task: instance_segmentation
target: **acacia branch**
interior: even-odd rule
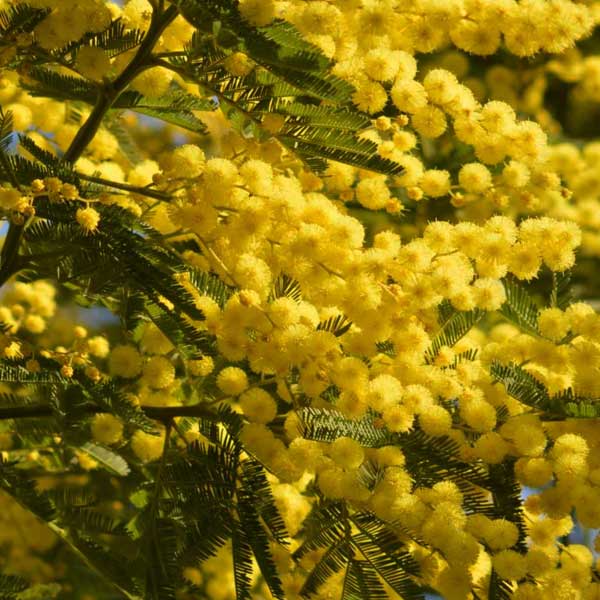
[[[140,72],[152,66],[151,55],[153,49],[164,30],[176,17],[178,13],[177,9],[172,6],[162,13],[153,11],[152,19],[148,30],[135,56],[119,76],[112,82],[107,82],[100,90],[96,105],[86,121],[73,140],[64,155],[64,160],[73,163],[79,158],[98,130],[106,113],[111,107],[117,98]]]
[[[95,136],[106,114],[120,94],[126,89],[134,78],[142,71],[152,66],[152,51],[164,30],[177,17],[178,11],[176,7],[171,6],[164,11],[155,10],[148,30],[137,52],[131,61],[119,76],[112,82],[107,82],[99,89],[97,101],[92,111],[64,154],[64,160],[71,163],[75,163]],[[20,258],[18,252],[25,227],[21,224],[11,223],[5,241],[0,258],[0,287],[12,276],[21,269]]]

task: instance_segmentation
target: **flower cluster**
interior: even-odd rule
[[[25,183],[1,177],[0,212],[12,226],[27,230],[15,264],[23,273],[4,288],[0,300],[0,359],[22,377],[2,383],[2,393],[26,396],[41,373],[54,386],[77,390],[65,400],[81,412],[84,425],[62,437],[44,435],[39,452],[12,420],[0,423],[1,456],[49,471],[37,479],[38,489],[86,488],[102,468],[103,453],[122,453],[141,474],[152,473],[165,455],[210,444],[198,419],[177,416],[177,409],[227,409],[240,418],[239,445],[266,469],[273,496],[293,543],[289,549],[271,542],[286,598],[296,599],[325,550],[295,553],[307,531],[302,527],[317,502],[340,502],[350,514],[372,514],[390,527],[417,566],[412,579],[450,600],[484,597],[492,577],[502,579],[512,600],[600,598],[595,548],[564,541],[575,528],[600,529],[600,437],[597,418],[565,418],[578,402],[594,415],[600,391],[600,315],[596,310],[600,248],[600,145],[591,134],[580,144],[577,116],[564,115],[553,93],[597,116],[600,97],[600,60],[585,43],[600,20],[599,3],[561,0],[241,0],[236,4],[243,27],[263,27],[284,19],[331,60],[331,74],[353,85],[349,101],[369,125],[357,134],[399,169],[376,172],[329,159],[321,173],[310,170],[281,135],[287,116],[230,110],[237,97],[221,97],[222,113],[186,112],[207,121],[207,139],[167,127],[151,130],[129,113],[105,120],[63,178],[38,173]],[[122,6],[102,0],[0,0],[0,8],[25,5],[48,10],[29,36],[20,36],[10,53],[0,40],[0,103],[16,129],[36,144],[16,144],[19,157],[38,160],[44,151],[60,166],[93,112],[81,102],[54,100],[31,92],[26,67],[10,68],[18,52],[60,59],[54,71],[107,90],[136,56],[137,48],[115,50],[95,42],[61,50],[119,19],[126,31],[150,31],[157,2],[129,0]],[[126,288],[102,298],[102,306],[118,314],[119,324],[97,325],[73,305],[102,297],[104,282],[72,283],[83,276],[64,255],[52,265],[55,283],[29,276],[55,256],[30,252],[27,227],[48,224],[53,209],[70,210],[61,245],[97,242],[117,253],[123,243],[110,229],[121,217],[140,248],[148,239],[157,245],[143,257],[152,268],[167,256],[171,262],[137,294]],[[190,49],[193,27],[180,13],[161,33],[152,62],[137,70],[125,93],[159,102],[170,91],[205,94],[162,58],[178,60]],[[38,557],[55,544],[46,530],[25,541],[7,526],[0,528],[0,542],[11,570],[49,582],[53,574]],[[233,549],[227,544],[202,565],[182,565],[182,577],[212,598],[230,600],[239,584],[228,566]],[[453,456],[446,478],[436,482],[400,442],[415,432]],[[512,521],[493,512],[506,509],[480,485],[460,476],[459,469],[484,481],[511,478],[529,493]],[[252,56],[249,48],[225,46],[217,61],[232,78],[271,77]],[[344,425],[335,437],[307,435],[306,413],[335,415]],[[2,495],[3,519],[37,529],[31,518]],[[319,587],[318,598],[338,598],[344,588],[343,571]],[[576,300],[566,299],[561,288],[573,270]],[[509,367],[522,378],[502,382],[498,368]],[[382,443],[365,442],[364,429],[381,433]],[[76,473],[62,483],[59,459]],[[188,340],[204,340],[209,351],[198,352]],[[206,34],[221,44],[221,24]],[[142,155],[128,150],[132,141],[141,141]],[[52,413],[66,419],[53,396]],[[124,507],[116,500],[105,511],[120,512]],[[141,488],[127,497],[143,504]],[[258,134],[248,134],[246,116]]]

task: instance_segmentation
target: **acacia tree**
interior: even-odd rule
[[[0,258],[0,408],[1,598],[151,599],[306,598],[374,599],[597,598],[600,590],[589,531],[600,526],[599,378],[600,318],[589,301],[598,295],[600,165],[594,128],[600,76],[595,50],[596,3],[525,0],[395,2],[391,0],[129,0],[124,7],[102,0],[0,0],[0,206],[7,228]]]

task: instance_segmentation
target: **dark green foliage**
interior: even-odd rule
[[[375,427],[373,423],[373,417],[367,416],[360,420],[349,420],[337,411],[318,408],[305,408],[299,414],[302,424],[302,434],[304,438],[318,441],[331,442],[342,436],[351,437],[364,446],[375,448],[390,444],[393,437],[384,429]]]
[[[4,112],[0,106],[0,181],[4,180],[18,185],[18,181],[13,170],[13,166],[8,153],[13,137],[13,121],[11,111]]]
[[[126,398],[120,387],[113,382],[89,384],[85,387],[85,393],[89,400],[100,409],[113,414],[118,417],[125,423],[140,429],[148,433],[156,433],[156,424],[145,415],[141,409]]]
[[[403,598],[414,599],[423,597],[421,590],[410,577],[419,575],[418,565],[406,550],[404,545],[390,527],[370,513],[360,512],[353,516],[352,522],[360,532],[354,536],[353,540],[356,546],[365,557],[376,573]]]
[[[242,133],[263,137],[269,134],[260,128],[266,114],[280,114],[284,125],[275,135],[282,144],[299,157],[312,169],[319,171],[326,169],[328,159],[388,174],[401,172],[400,166],[378,155],[376,145],[369,140],[357,138],[355,133],[369,125],[369,118],[349,108],[353,89],[349,84],[329,73],[330,62],[317,47],[305,41],[292,24],[279,20],[266,27],[253,28],[240,16],[235,1],[197,3],[193,0],[177,0],[176,4],[188,21],[199,29],[188,48],[187,60],[172,58],[170,67],[201,86],[207,94],[216,96],[229,119]],[[221,65],[222,59],[236,51],[243,51],[259,66],[246,76],[234,76]]]
[[[18,593],[23,591],[28,588],[28,583],[26,581],[19,577],[11,575],[6,575],[0,574],[0,600],[11,600],[15,598]]]
[[[108,28],[98,33],[87,33],[79,40],[69,44],[55,53],[60,56],[75,55],[80,48],[87,46],[102,48],[111,58],[139,46],[143,38],[143,32],[135,29],[127,29],[120,18],[112,21]]]
[[[51,521],[55,515],[55,510],[47,495],[36,491],[36,483],[22,470],[16,468],[14,463],[9,463],[0,458],[0,488],[15,498],[21,505],[29,510],[38,517],[45,521]]]
[[[28,74],[29,81],[24,87],[34,96],[49,97],[60,101],[69,100],[73,100],[85,102],[89,104],[95,104],[97,97],[97,89],[89,82],[85,79],[59,73],[51,68],[41,67],[33,67]]]
[[[199,559],[207,559],[229,540],[232,544],[237,598],[250,598],[249,582],[252,569],[252,555],[256,559],[262,575],[276,598],[284,598],[281,584],[270,548],[270,542],[286,543],[287,535],[283,521],[276,506],[262,466],[256,459],[241,456],[242,447],[233,435],[239,430],[239,418],[225,409],[222,416],[230,432],[219,429],[215,423],[203,422],[202,431],[210,442],[206,444],[192,443],[183,456],[175,456],[166,463],[162,482],[166,498],[163,504],[171,519],[185,521],[184,540],[175,555],[182,564],[192,564]]]
[[[184,91],[176,86],[173,86],[170,92],[158,98],[146,98],[136,92],[126,91],[115,101],[114,109],[129,109],[144,115],[149,116],[193,132],[200,134],[206,133],[206,125],[194,115],[192,111],[211,111],[217,109],[217,104],[211,99],[202,99]]]
[[[420,588],[410,577],[418,575],[418,567],[390,526],[370,512],[352,512],[343,501],[328,501],[320,499],[314,506],[305,521],[302,533],[303,543],[294,554],[295,559],[300,559],[309,552],[320,548],[326,551],[306,579],[302,591],[303,597],[309,597],[334,574],[345,568],[344,598],[385,598],[382,580],[408,600],[419,600],[424,597]],[[366,560],[360,560],[357,553],[361,553]]]
[[[513,549],[523,554],[527,553],[526,535],[526,528],[521,498],[522,490],[514,475],[514,460],[498,465],[490,465],[490,477],[493,483],[493,490],[492,495],[494,506],[497,516],[508,520],[515,524],[519,532],[519,538]],[[507,600],[512,597],[512,587],[511,583],[500,578],[496,571],[492,569],[488,591],[490,599]]]
[[[13,36],[22,33],[32,32],[36,25],[42,21],[48,13],[50,9],[45,9],[35,8],[26,4],[18,4],[0,12],[0,44],[6,43],[10,44],[14,43]]]

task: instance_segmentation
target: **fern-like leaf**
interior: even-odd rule
[[[281,274],[275,281],[272,288],[270,296],[271,299],[286,297],[298,302],[302,300],[302,294],[300,286],[298,282],[285,274]]]
[[[21,33],[30,33],[48,14],[50,10],[46,8],[36,8],[30,5],[23,3],[11,6],[5,10],[0,11],[0,43],[14,43],[11,37]]]
[[[428,362],[432,362],[434,360],[442,346],[447,346],[452,347],[470,331],[485,315],[485,311],[477,309],[471,311],[463,312],[455,310],[450,303],[446,301],[440,306],[439,313],[440,328],[433,339],[431,344],[426,354]]]
[[[550,298],[550,306],[565,310],[572,301],[572,276],[571,271],[567,270],[562,272],[552,272],[552,288]]]
[[[524,331],[534,335],[539,335],[538,325],[537,321],[538,317],[539,307],[524,288],[511,279],[505,279],[504,284],[506,299],[500,310],[501,314],[508,320],[515,324]]]
[[[121,477],[128,475],[130,473],[130,469],[126,461],[118,454],[111,449],[109,449],[97,443],[92,442],[88,442],[81,446],[81,450],[83,450],[110,472]]]
[[[512,363],[508,365],[505,365],[495,362],[491,365],[490,372],[497,382],[502,383],[509,395],[526,405],[541,411],[547,410],[550,405],[550,398],[544,385],[540,382],[532,375],[517,365]]]
[[[340,413],[334,410],[319,408],[306,408],[299,412],[299,417],[301,422],[302,435],[307,439],[324,442],[333,442],[339,437],[345,436],[353,438],[363,446],[376,448],[390,444],[393,439],[387,430],[375,427],[372,417],[367,416],[359,420],[350,420]]]
[[[344,335],[349,330],[353,323],[344,315],[337,315],[319,323],[316,330],[321,330],[331,332],[337,337]]]

